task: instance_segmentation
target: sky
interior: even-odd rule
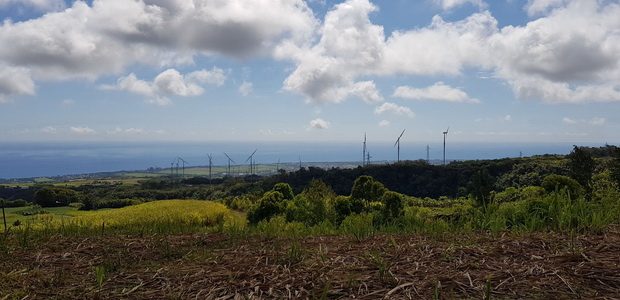
[[[369,140],[391,142],[406,128],[405,140],[425,142],[439,141],[448,127],[452,142],[542,142],[619,143],[620,135],[620,1],[590,0],[350,0],[346,1],[314,0],[96,0],[86,1],[52,0],[0,0],[0,140],[4,142],[44,141],[264,141],[358,141],[367,133]]]

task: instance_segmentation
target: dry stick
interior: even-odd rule
[[[385,294],[384,299],[387,299],[391,295],[397,291],[404,288],[409,286],[413,286],[414,284],[415,283],[412,282],[408,283],[402,284],[394,288],[387,293]],[[413,288],[415,292],[415,285]]]

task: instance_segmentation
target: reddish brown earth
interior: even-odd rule
[[[346,237],[314,237],[297,240],[257,238],[231,239],[223,235],[187,235],[138,237],[108,236],[81,238],[54,237],[25,249],[17,244],[10,244],[8,253],[0,254],[0,299],[94,299],[163,299],[323,298],[406,299],[433,299],[437,294],[441,299],[466,298],[518,299],[527,298],[564,299],[574,298],[591,299],[620,299],[620,231],[611,228],[606,234],[571,237],[567,235],[547,233],[523,234],[481,234],[431,236],[423,235],[380,235],[358,242]],[[95,274],[96,265],[105,268],[105,279],[100,287]]]

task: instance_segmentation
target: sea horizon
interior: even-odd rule
[[[207,154],[213,154],[213,165],[223,165],[227,163],[224,151],[229,154],[236,164],[243,164],[251,153],[257,148],[255,160],[257,164],[286,163],[302,161],[307,163],[330,162],[357,162],[362,160],[362,142],[10,142],[0,143],[0,178],[7,179],[59,176],[105,172],[144,170],[151,168],[168,168],[171,162],[181,156],[188,162],[188,167],[208,165]],[[570,143],[566,142],[544,143],[537,142],[529,143],[505,142],[500,143],[478,142],[449,142],[446,147],[446,159],[450,161],[457,160],[495,159],[501,158],[550,154],[568,154],[574,145],[596,147],[606,145],[602,143]],[[427,159],[426,145],[430,146],[429,156],[431,160],[443,160],[443,143],[408,142],[402,141],[400,155],[401,160]],[[371,161],[396,161],[397,151],[393,144],[388,142],[368,142],[368,150],[371,155]]]

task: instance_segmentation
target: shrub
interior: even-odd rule
[[[342,223],[341,228],[344,233],[352,235],[357,241],[361,241],[373,235],[374,233],[373,218],[373,214],[354,214],[345,218]]]
[[[267,220],[274,216],[284,213],[286,209],[286,205],[284,195],[277,191],[270,191],[264,194],[264,195],[258,202],[248,213],[248,221],[252,224],[256,224],[263,220]]]
[[[336,216],[336,222],[339,224],[348,216],[352,213],[351,208],[351,202],[349,197],[345,196],[337,196],[334,201],[334,209]]]
[[[402,195],[398,193],[390,191],[386,191],[382,196],[381,200],[384,206],[382,214],[383,214],[384,221],[388,222],[398,218],[404,214],[403,209],[404,205],[403,204],[404,200]]]
[[[43,207],[51,207],[66,206],[73,202],[81,202],[81,194],[71,189],[51,187],[47,187],[41,189],[37,191],[34,195],[35,202],[39,205]]]
[[[291,200],[294,198],[294,194],[292,189],[290,185],[286,183],[278,183],[276,184],[275,184],[272,190],[273,191],[280,192],[283,196],[285,200]]]
[[[546,190],[548,194],[556,191],[566,190],[570,193],[571,197],[576,198],[583,194],[583,187],[575,180],[569,177],[560,175],[553,174],[544,178],[542,187]]]
[[[519,190],[514,187],[510,187],[505,190],[501,192],[495,194],[494,199],[496,203],[512,202],[517,201],[521,199],[521,194]]]
[[[22,199],[12,200],[14,201],[0,199],[3,203],[4,207],[9,208],[24,207],[29,205],[30,204],[26,201]]]
[[[379,201],[383,195],[387,190],[382,183],[375,180],[370,176],[359,176],[355,181],[352,188],[351,195],[351,199],[363,199],[367,201]]]

